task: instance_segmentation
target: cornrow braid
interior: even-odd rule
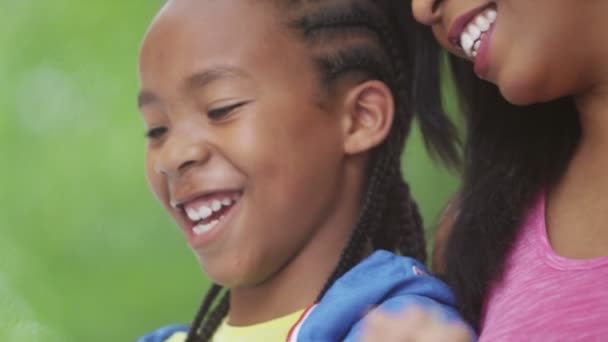
[[[207,314],[213,303],[222,289],[221,285],[213,284],[206,294],[204,299],[191,325],[191,329],[187,337],[186,342],[192,342],[197,341],[198,330],[203,320]]]
[[[365,186],[360,213],[356,224],[335,268],[318,295],[319,301],[334,283],[338,279],[364,258],[369,246],[374,250],[385,249],[424,261],[426,257],[422,220],[415,203],[411,197],[408,184],[402,179],[401,160],[405,139],[409,133],[417,103],[432,109],[431,117],[426,117],[422,110],[418,114],[426,144],[449,164],[456,160],[454,129],[441,110],[437,110],[436,97],[422,99],[414,103],[414,93],[418,94],[423,86],[412,79],[415,66],[423,64],[415,59],[414,44],[431,42],[416,36],[424,31],[416,29],[409,2],[398,0],[272,0],[285,12],[285,25],[310,46],[311,57],[317,69],[322,85],[329,91],[346,75],[357,73],[367,79],[379,80],[390,88],[395,98],[395,116],[387,139],[373,151],[368,168],[368,179]],[[209,341],[229,309],[229,291],[210,314],[209,308],[202,305],[193,324],[187,342]],[[424,50],[420,55],[427,58],[435,52],[430,46],[424,46]],[[208,296],[212,302],[219,293],[212,288]],[[437,80],[430,80],[424,85],[432,85]]]
[[[221,292],[222,287],[214,284],[206,295],[203,303],[197,314],[185,342],[205,342],[210,340],[219,325],[227,314],[229,309],[229,291],[225,291],[217,306],[208,314],[211,305]],[[203,319],[206,318],[203,325]]]
[[[417,228],[422,226],[423,222],[416,203],[411,196],[409,186],[405,181],[399,180],[394,189],[389,195],[394,196],[389,199],[389,203],[392,207],[388,211],[398,213],[393,219],[396,222],[387,224],[387,231],[383,234],[378,234],[377,239],[382,239],[383,237],[391,242],[394,241],[396,250],[404,255],[408,255],[422,262],[426,262],[426,256],[424,231]],[[399,225],[405,222],[409,225],[404,227]],[[393,246],[389,244],[385,247],[380,248],[387,249]]]
[[[228,312],[229,308],[229,298],[230,292],[227,290],[217,306],[210,314],[201,330],[200,336],[198,341],[206,342],[210,340],[220,324],[226,316]]]
[[[372,223],[381,221],[382,208],[386,199],[378,189],[383,189],[383,183],[386,183],[384,172],[384,166],[378,161],[372,171],[367,189],[358,221],[347,245],[344,249],[336,267],[325,284],[317,299],[321,300],[324,295],[334,282],[355,265],[361,258],[365,250],[365,244],[368,238],[368,230]]]

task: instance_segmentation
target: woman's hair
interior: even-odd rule
[[[389,86],[395,98],[396,110],[394,121],[387,139],[373,151],[370,161],[367,180],[358,221],[337,265],[318,296],[320,300],[334,282],[362,259],[367,247],[389,250],[424,261],[426,257],[423,226],[416,204],[411,198],[409,188],[402,178],[400,158],[415,112],[428,149],[449,166],[455,166],[459,161],[454,127],[442,111],[439,90],[439,49],[428,31],[414,22],[409,1],[396,0],[272,0],[277,4],[287,29],[310,46],[311,56],[319,73],[321,84],[329,94],[338,81],[349,75],[363,75],[364,80],[379,80]],[[207,294],[193,322],[187,341],[208,341],[229,310],[229,293],[218,285],[213,285]],[[213,309],[213,303],[223,290],[223,296]]]
[[[452,66],[463,103],[467,127],[467,134],[464,152],[464,180],[459,198],[460,204],[459,213],[449,238],[445,256],[446,271],[445,278],[455,292],[462,315],[478,330],[481,314],[492,283],[500,281],[506,256],[512,245],[531,205],[541,191],[546,191],[556,183],[565,170],[579,142],[581,131],[577,112],[572,98],[568,97],[547,103],[518,107],[507,102],[500,94],[497,87],[474,76],[470,63],[452,56]]]

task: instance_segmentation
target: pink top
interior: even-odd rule
[[[544,342],[561,341],[608,341],[608,257],[586,260],[571,260],[556,255],[549,243],[545,225],[545,198],[541,195],[531,211],[506,261],[503,280],[495,285],[490,294],[482,320],[482,329],[479,341],[540,341]]]

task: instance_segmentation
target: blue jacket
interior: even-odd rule
[[[311,307],[286,338],[290,342],[309,342],[358,341],[365,322],[365,314],[372,308],[378,308],[383,311],[396,313],[414,305],[429,310],[442,316],[448,322],[464,322],[454,307],[455,300],[451,290],[441,281],[429,274],[423,265],[414,259],[400,256],[383,250],[375,252],[336,281],[319,303]],[[162,342],[178,331],[188,331],[186,326],[172,326],[157,331],[138,340],[138,342]],[[475,336],[471,330],[472,341]]]

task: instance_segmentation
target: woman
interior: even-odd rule
[[[413,11],[417,20],[431,27],[438,41],[455,56],[471,62],[473,70],[456,63],[457,77],[467,109],[468,138],[464,184],[459,197],[458,217],[452,227],[445,255],[445,276],[456,293],[462,313],[478,330],[482,341],[545,341],[549,340],[594,341],[608,334],[608,292],[604,288],[608,275],[608,230],[605,225],[608,214],[608,181],[604,175],[608,162],[608,43],[608,23],[603,17],[608,11],[608,2],[599,0],[583,1],[555,0],[449,0],[412,0]],[[401,328],[409,324],[396,318],[383,318],[369,334],[378,340],[383,332],[391,331],[393,340],[407,340],[413,333]],[[455,340],[441,323],[427,317],[418,319],[417,330],[433,330],[440,340]],[[470,79],[473,72],[488,83]]]

